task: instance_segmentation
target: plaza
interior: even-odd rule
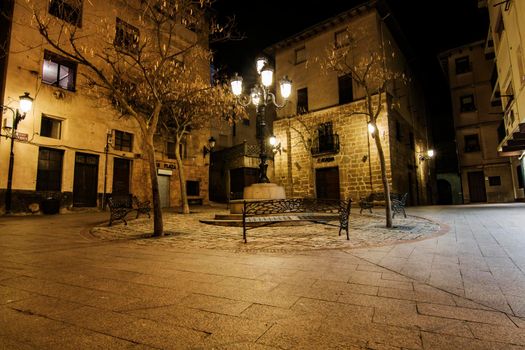
[[[194,207],[189,215],[166,212],[166,237],[147,239],[148,219],[142,218],[107,228],[108,212],[92,212],[55,216],[14,216],[0,218],[0,347],[8,349],[174,349],[187,348],[250,349],[340,348],[349,349],[517,349],[525,348],[525,258],[524,203],[507,204],[418,207],[408,208],[408,219],[395,219],[393,231],[380,227],[384,220],[380,211],[370,214],[351,212],[350,242],[320,225],[261,228],[253,230],[247,245],[241,242],[241,228],[213,226],[198,222],[226,208]]]

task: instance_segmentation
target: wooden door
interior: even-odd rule
[[[483,171],[478,171],[474,172],[468,172],[468,183],[470,198],[471,203],[481,202],[485,202],[487,201],[484,175]]]
[[[76,207],[95,207],[97,204],[98,171],[98,166],[99,156],[91,154],[77,152],[75,158],[74,182],[73,189],[73,205]]]
[[[113,180],[112,195],[128,195],[130,192],[130,179],[131,161],[127,159],[119,158],[114,158],[113,176]]]
[[[328,168],[322,168],[316,169],[316,186],[317,198],[322,199],[340,199],[339,172],[338,167],[330,167]]]

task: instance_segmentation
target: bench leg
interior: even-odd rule
[[[244,243],[247,243],[246,232],[246,224],[247,223],[243,222],[243,239]]]
[[[340,227],[339,232],[339,236],[341,236],[341,231],[344,229],[346,232],[346,236],[348,241],[349,239],[349,235],[348,228],[344,228]]]

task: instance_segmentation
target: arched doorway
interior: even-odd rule
[[[438,199],[438,204],[443,205],[449,205],[453,203],[452,194],[452,188],[450,183],[446,180],[442,179],[438,179],[437,181]]]

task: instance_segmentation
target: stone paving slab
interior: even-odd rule
[[[464,243],[461,247],[476,255],[464,255],[453,249],[464,237],[451,220],[445,220],[453,230],[407,244],[380,244],[365,248],[321,249],[314,245],[294,251],[289,241],[274,250],[264,245],[242,245],[239,227],[226,242],[215,243],[207,250],[197,232],[195,245],[174,235],[159,239],[134,238],[124,235],[102,239],[73,231],[67,226],[75,219],[52,219],[54,236],[42,231],[43,219],[14,222],[11,230],[0,232],[0,271],[7,273],[0,283],[0,349],[306,349],[403,350],[410,349],[524,349],[525,320],[448,290],[430,285],[428,280],[412,278],[411,269],[419,267],[431,275],[433,270],[458,272],[468,265],[468,282],[474,284],[487,282],[489,266],[499,269],[497,281],[512,287],[511,278],[519,278],[519,268],[505,278],[508,261],[494,260],[495,265],[480,263],[480,271],[475,270],[475,261],[485,261],[482,253]],[[397,268],[409,268],[405,274],[380,264],[383,258]],[[48,242],[38,245],[39,239],[57,241],[57,250]],[[126,228],[132,230],[141,220],[135,220]],[[519,255],[514,251],[511,261],[519,261]],[[243,251],[236,245],[254,247]],[[210,234],[206,237],[211,240],[217,233]],[[126,229],[118,225],[115,232]]]

